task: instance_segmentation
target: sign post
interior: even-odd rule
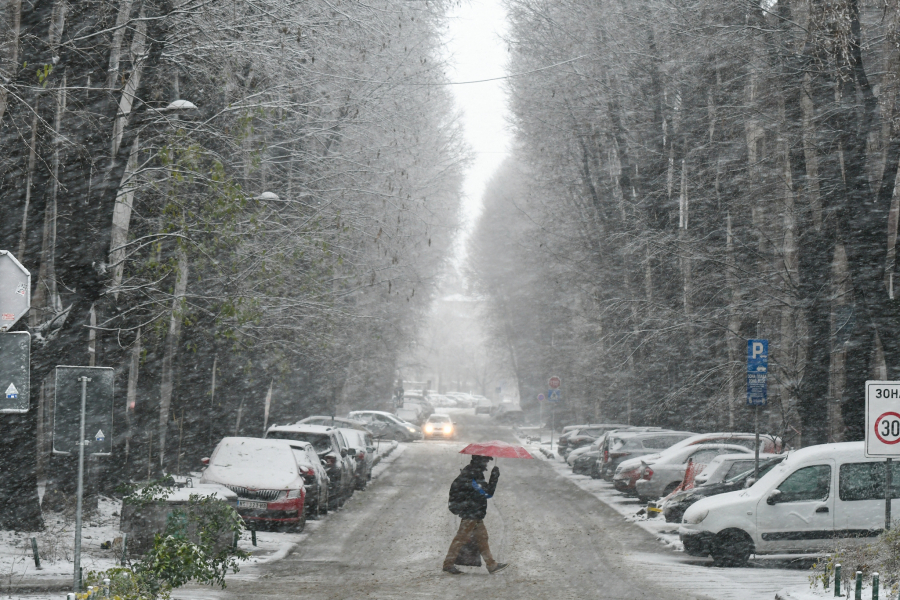
[[[865,444],[865,457],[885,458],[885,530],[889,530],[891,525],[892,479],[892,461],[894,457],[900,457],[900,381],[866,381]]]
[[[553,439],[555,427],[555,407],[560,402],[561,396],[560,385],[561,387],[561,379],[556,376],[551,376],[548,382],[549,390],[547,395],[547,399],[551,404],[551,425],[550,448],[551,454],[553,451]]]
[[[114,369],[101,367],[57,366],[55,373],[55,401],[53,431],[53,453],[69,455],[77,449],[78,459],[74,561],[74,577],[73,588],[76,593],[81,592],[81,546],[84,464],[85,453],[103,456],[110,456],[112,448],[114,379]],[[90,402],[88,398],[88,383],[91,383]],[[78,422],[77,430],[73,425]]]
[[[757,481],[759,477],[759,447],[760,443],[759,424],[759,407],[767,405],[768,343],[767,339],[749,339],[748,343],[747,360],[747,398],[746,405],[754,407],[755,435],[755,448],[754,477]]]
[[[540,424],[539,433],[540,437],[542,438],[543,426],[544,423],[543,418],[543,404],[546,398],[544,394],[540,393],[537,398],[539,405],[539,426]]]

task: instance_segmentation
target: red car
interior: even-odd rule
[[[201,478],[200,483],[215,483],[228,487],[238,495],[238,512],[246,523],[269,524],[288,528],[292,532],[301,532],[306,524],[305,503],[306,490],[303,477],[292,450],[290,442],[282,440],[236,437],[228,437],[219,442],[210,459],[203,459],[208,465]]]

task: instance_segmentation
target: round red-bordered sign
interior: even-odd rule
[[[898,432],[895,439],[892,441],[885,439],[879,431],[879,426],[885,417],[894,417],[900,423],[900,415],[896,412],[885,412],[876,419],[874,428],[876,437],[883,443],[889,445],[900,443],[900,427],[898,427]],[[892,426],[891,429],[895,429]],[[892,434],[891,437],[895,437]]]
[[[554,376],[549,379],[549,380],[548,384],[551,389],[557,389],[561,386],[561,381],[559,377],[555,376]]]

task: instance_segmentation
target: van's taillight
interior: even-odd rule
[[[603,463],[607,463],[609,460],[609,452],[608,450],[604,450]]]
[[[301,474],[309,476],[311,476],[315,475],[315,470],[311,467],[305,466],[307,467],[301,467],[300,470]]]
[[[641,474],[642,478],[646,480],[650,480],[654,474],[653,470],[649,467],[644,467],[641,472]]]
[[[361,451],[357,454],[357,460],[361,461],[365,460],[365,453]]]

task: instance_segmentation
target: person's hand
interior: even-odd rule
[[[491,472],[490,479],[493,480],[498,480],[500,475],[500,471],[498,466],[494,466]]]

